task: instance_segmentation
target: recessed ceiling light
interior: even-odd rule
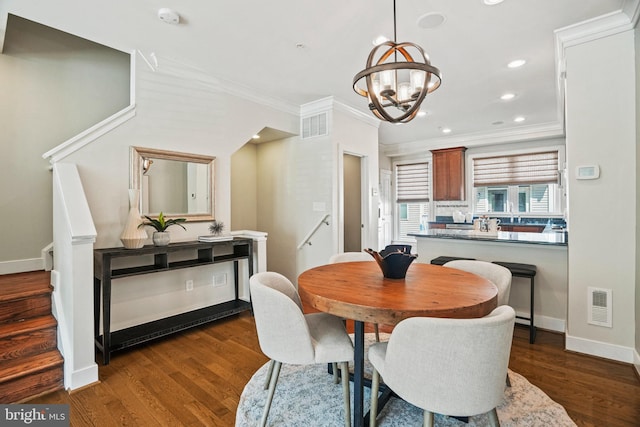
[[[525,117],[521,116],[519,116],[514,118],[514,122],[518,122],[517,123],[525,121]]]
[[[419,28],[426,29],[432,29],[437,27],[444,23],[446,17],[442,13],[438,12],[432,12],[424,14],[417,19],[417,24]]]
[[[510,68],[518,68],[522,66],[526,63],[526,61],[522,59],[518,59],[510,62],[506,65]]]
[[[515,98],[516,95],[513,93],[505,93],[499,98],[501,99],[507,101],[505,100],[510,100],[514,98]]]
[[[485,5],[495,5],[503,2],[505,0],[483,0]]]
[[[252,136],[252,139],[259,139],[260,137],[260,135],[256,134]]]
[[[442,131],[442,133],[447,134],[452,132],[453,131],[449,128],[443,128]]]

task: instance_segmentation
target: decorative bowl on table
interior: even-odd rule
[[[404,279],[407,271],[411,263],[417,258],[418,254],[411,254],[411,245],[389,245],[379,252],[377,252],[371,249],[365,249],[376,261],[381,269],[385,278],[394,279]]]

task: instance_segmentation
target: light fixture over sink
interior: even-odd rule
[[[356,74],[353,80],[353,89],[360,95],[368,98],[370,102],[369,107],[375,116],[382,120],[394,123],[406,123],[412,120],[417,114],[426,95],[439,87],[441,82],[441,74],[439,69],[431,65],[428,57],[420,46],[409,42],[397,43],[396,26],[396,4],[394,0],[393,4],[394,12],[394,40],[384,42],[376,46],[369,55],[365,69]],[[359,87],[358,83],[365,78],[366,89]],[[383,46],[388,48],[382,53]]]

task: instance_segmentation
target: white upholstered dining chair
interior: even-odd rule
[[[282,363],[301,365],[327,363],[338,363],[342,372],[345,423],[347,427],[351,425],[349,378],[348,362],[353,359],[353,345],[340,318],[326,313],[318,313],[304,314],[298,293],[293,284],[283,275],[273,272],[261,272],[250,277],[250,290],[258,338],[262,352],[272,360],[269,370],[269,389],[260,425],[265,427]]]
[[[368,355],[373,368],[371,395],[370,426],[375,427],[377,412],[377,402],[380,378],[402,399],[424,410],[424,426],[433,426],[434,413],[455,416],[472,416],[489,412],[489,419],[492,426],[499,426],[496,408],[503,400],[505,387],[504,379],[507,373],[516,313],[510,306],[503,305],[498,307],[486,317],[473,319],[460,319],[416,317],[405,319],[395,327],[388,342],[374,344],[370,347]]]
[[[329,263],[353,262],[366,261],[375,261],[373,257],[369,254],[365,252],[342,252],[332,255],[329,260]],[[379,325],[374,323],[374,330],[376,343],[380,341],[379,330]]]
[[[454,268],[475,274],[485,278],[495,284],[498,289],[498,306],[503,305],[508,305],[512,280],[512,274],[508,268],[489,262],[476,260],[453,260],[444,264],[445,267]]]

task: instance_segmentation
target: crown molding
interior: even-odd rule
[[[339,101],[335,101],[335,107],[336,111],[339,111],[347,114],[367,124],[375,127],[376,129],[380,127],[380,120],[376,118],[353,107]]]
[[[623,6],[623,10],[629,18],[634,28],[636,27],[640,18],[640,0],[626,0]]]
[[[558,122],[551,122],[538,125],[523,126],[492,133],[473,133],[458,135],[451,137],[443,137],[390,145],[381,145],[381,151],[385,156],[393,157],[423,153],[431,149],[452,148],[450,147],[464,146],[468,148],[489,145],[505,144],[510,143],[564,137],[564,127],[562,123]]]
[[[554,31],[557,48],[556,52],[561,53],[564,57],[564,50],[568,47],[598,39],[633,29],[633,23],[629,16],[622,10],[618,10],[589,20],[558,29]]]
[[[297,113],[301,118],[316,115],[320,113],[327,112],[332,110],[334,106],[334,96],[330,96],[326,97],[300,105],[299,109]]]
[[[329,96],[318,100],[303,104],[300,107],[299,113],[301,118],[319,114],[319,113],[331,111],[337,111],[348,115],[369,125],[379,128],[380,121],[373,117],[338,100],[334,96]]]

